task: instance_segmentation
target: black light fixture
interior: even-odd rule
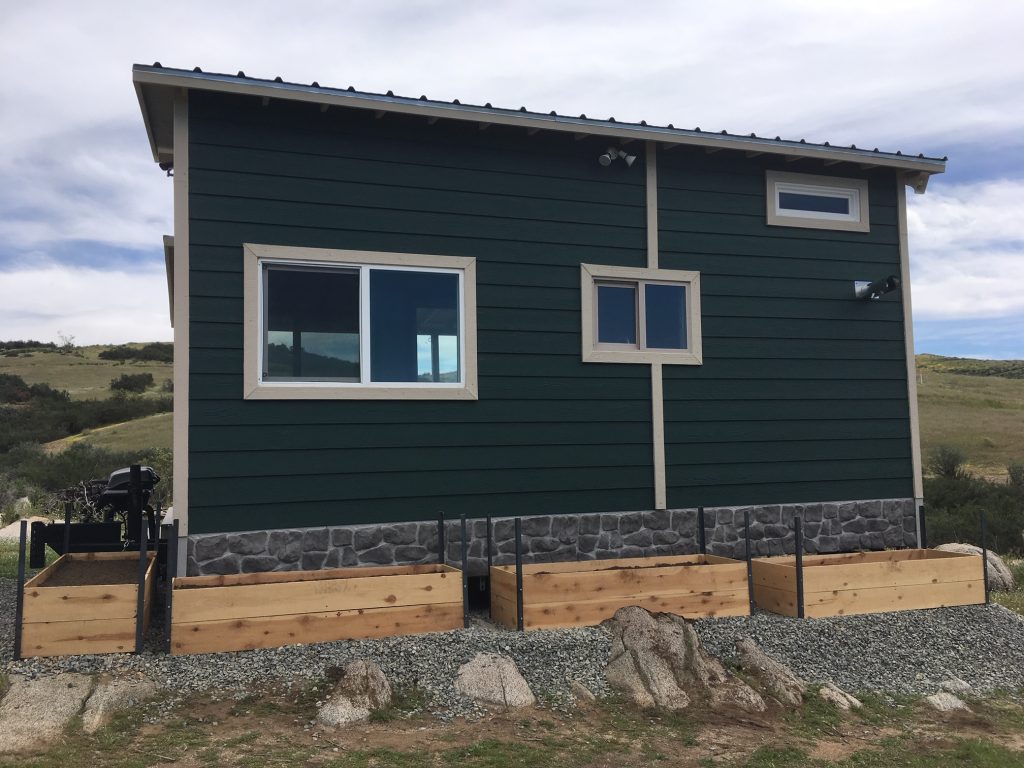
[[[898,289],[901,285],[900,278],[894,275],[891,275],[875,281],[854,281],[855,297],[860,300],[876,300],[885,294]]]
[[[609,148],[606,152],[600,155],[598,159],[599,164],[606,167],[611,165],[617,159],[621,159],[626,163],[627,167],[631,167],[636,159],[636,155],[630,155],[621,149]]]

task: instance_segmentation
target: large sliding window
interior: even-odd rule
[[[475,337],[475,261],[463,258],[246,245],[246,398],[369,398],[472,399],[476,397]]]

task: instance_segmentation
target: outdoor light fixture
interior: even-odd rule
[[[865,281],[854,281],[855,293],[855,298],[862,300],[874,300],[879,298],[884,294],[895,290],[900,287],[900,278],[894,275],[891,275],[887,277],[873,282]]]
[[[636,155],[630,155],[621,149],[609,148],[606,152],[599,156],[598,161],[601,165],[606,167],[612,164],[613,160],[620,159],[625,161],[627,167],[631,167],[636,159]]]

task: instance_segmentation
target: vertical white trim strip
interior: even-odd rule
[[[657,269],[659,260],[658,220],[657,163],[656,142],[646,142],[645,164],[646,172],[646,217],[647,239],[647,266],[651,269]]]
[[[667,508],[666,463],[665,454],[664,419],[663,367],[660,362],[653,362],[651,366],[651,408],[652,430],[653,473],[655,509],[661,510]],[[646,184],[645,188],[647,243],[647,269],[659,269],[657,152],[656,143],[648,141],[645,146]],[[644,298],[640,295],[639,300],[643,304]]]
[[[918,505],[923,498],[923,484],[920,427],[917,394],[917,379],[913,332],[907,216],[905,179],[901,173],[897,179],[897,193],[901,296],[903,308],[907,385],[911,439],[914,496]]]
[[[666,469],[664,428],[663,367],[662,363],[651,363],[652,434],[654,477],[654,487],[655,509],[661,510],[667,508]]]
[[[174,261],[174,322],[173,465],[174,473],[172,493],[175,519],[179,520],[181,537],[187,536],[189,529],[188,501],[189,497],[188,453],[189,449],[189,276],[190,254],[189,213],[189,133],[188,93],[183,91],[175,97],[173,135],[174,165],[173,191],[174,231],[175,254]],[[186,556],[186,547],[179,546],[179,573],[185,575],[185,570],[180,565]]]

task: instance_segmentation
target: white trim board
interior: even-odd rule
[[[173,455],[174,475],[172,493],[175,516],[179,521],[179,535],[184,539],[189,533],[189,366],[190,350],[189,327],[190,296],[189,285],[190,240],[189,227],[189,109],[187,93],[180,93],[174,101],[174,142],[178,163],[173,178],[174,253],[173,264],[174,332]],[[185,574],[186,547],[179,542],[179,573]]]
[[[913,474],[913,484],[915,500],[923,498],[923,475],[919,411],[918,407],[916,361],[914,344],[912,306],[910,280],[909,248],[906,201],[906,187],[903,179],[896,179],[901,293],[904,327],[907,387],[911,440],[911,451]]]

